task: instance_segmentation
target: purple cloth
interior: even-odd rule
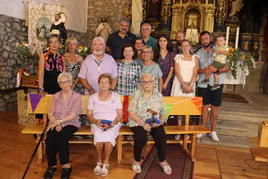
[[[96,58],[92,53],[90,56],[89,54],[82,64],[80,71],[78,75],[81,78],[86,79],[91,87],[97,92],[99,91],[98,79],[101,74],[105,73],[109,73],[112,77],[113,78],[117,77],[117,65],[115,61],[111,55],[106,54],[105,53],[103,58],[99,64],[100,65],[97,64],[98,60]],[[85,88],[85,94],[88,94],[88,92]]]
[[[174,61],[175,53],[174,53],[170,51],[169,51],[166,56],[164,60],[161,56],[160,56],[158,60],[158,62],[160,66],[161,70],[163,74],[162,78],[163,80],[163,84],[167,78],[170,71],[170,68],[173,67],[174,67]],[[173,76],[169,81],[165,90],[162,91],[163,96],[170,96],[172,86],[173,78]]]
[[[72,92],[72,93],[64,103],[64,101],[62,95],[62,90],[54,95],[53,102],[49,112],[53,114],[56,118],[63,118],[69,115],[70,115],[71,112],[75,113],[75,115],[74,119],[68,121],[63,124],[64,126],[71,125],[72,125],[79,128],[80,127],[79,116],[82,112],[82,102],[81,95],[73,91]]]
[[[42,97],[38,94],[29,94],[30,99],[31,103],[32,111],[34,112],[41,98]]]

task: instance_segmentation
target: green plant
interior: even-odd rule
[[[255,69],[255,64],[254,60],[252,56],[249,52],[244,52],[239,49],[235,49],[231,47],[230,46],[229,52],[227,56],[227,60],[229,64],[231,73],[234,78],[236,79],[237,75],[237,72],[238,68],[242,70],[250,70],[248,71]]]

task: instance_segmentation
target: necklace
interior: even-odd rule
[[[101,70],[101,66],[99,65],[101,65],[103,61],[97,62],[99,61],[94,60],[95,62],[98,66],[98,68],[97,68],[100,73]]]

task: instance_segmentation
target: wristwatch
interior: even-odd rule
[[[37,88],[40,90],[44,90],[44,88],[42,87]]]

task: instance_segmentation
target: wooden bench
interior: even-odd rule
[[[164,99],[168,115],[185,115],[185,126],[164,126],[167,135],[182,134],[186,134],[183,139],[179,141],[173,140],[167,140],[167,143],[181,143],[190,156],[193,161],[195,161],[196,145],[197,141],[196,137],[198,133],[208,133],[211,131],[203,126],[189,125],[190,115],[202,115],[202,97],[196,97],[192,98],[190,97],[164,97]],[[43,119],[45,124],[47,120],[47,114],[51,105],[53,101],[53,95],[47,95],[39,99],[32,100],[37,97],[36,94],[29,94],[28,97],[28,114],[44,114]],[[131,132],[130,127],[124,126],[120,128],[119,135],[117,139],[117,157],[119,165],[122,162],[123,144],[132,143],[134,141],[129,141],[123,140],[123,136],[135,135]],[[45,126],[43,125],[36,125],[32,124],[27,126],[22,130],[22,134],[33,134],[37,135],[37,141],[39,140]],[[89,126],[83,126],[73,135],[92,135],[91,130]],[[45,151],[44,142],[42,142],[39,147],[37,152],[38,158],[37,162],[42,163],[43,158]],[[82,95],[82,114],[86,114],[86,109],[88,102],[89,95]],[[93,142],[92,139],[73,139],[68,142],[73,143],[88,144]],[[33,101],[37,101],[37,105],[33,105]],[[190,140],[187,140],[187,135],[190,135]],[[149,141],[147,142],[151,143],[154,141]],[[123,100],[123,96],[121,99]]]

